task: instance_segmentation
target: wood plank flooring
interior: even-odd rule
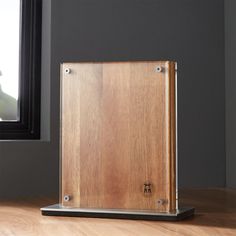
[[[79,235],[84,236],[147,236],[195,236],[216,236],[220,235],[227,236],[236,236],[236,190],[228,189],[189,189],[180,191],[181,205],[196,206],[196,215],[192,218],[180,222],[146,221],[121,220],[105,219],[83,218],[59,217],[54,217],[42,216],[39,208],[56,202],[52,199],[41,199],[6,201],[0,201],[0,236],[50,236],[62,236],[66,235],[71,236]]]

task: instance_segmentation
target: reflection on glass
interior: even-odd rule
[[[17,104],[18,98],[19,76],[19,50],[20,16],[20,0],[0,0],[0,120],[5,121],[14,121],[18,120],[19,114]]]

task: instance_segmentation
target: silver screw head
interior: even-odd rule
[[[159,73],[163,71],[163,68],[161,66],[157,66],[155,69],[155,71]]]
[[[164,199],[158,199],[157,201],[157,205],[164,205],[166,202],[166,200]]]
[[[64,198],[65,203],[66,202],[70,201],[70,196],[69,195],[65,195]]]
[[[70,68],[66,68],[65,71],[66,74],[70,74],[71,73],[71,69]]]

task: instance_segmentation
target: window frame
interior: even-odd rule
[[[19,115],[19,121],[0,121],[0,139],[4,140],[7,139],[40,139],[40,112],[41,90],[41,57],[42,15],[42,0],[20,0],[21,5],[20,10],[21,19],[20,20],[20,42],[19,65],[19,97],[18,101]]]

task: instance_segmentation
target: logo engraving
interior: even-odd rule
[[[150,195],[152,192],[151,183],[147,182],[145,182],[143,187],[143,191],[145,195]]]

